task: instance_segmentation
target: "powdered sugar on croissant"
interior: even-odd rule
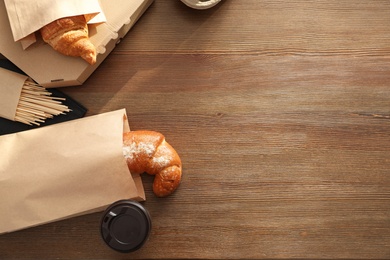
[[[86,20],[83,15],[77,15],[79,16],[74,16],[62,18],[54,21],[41,28],[40,30],[43,40],[53,47],[57,51],[65,55],[69,56],[73,56],[80,57],[87,61],[90,65],[96,63],[96,48],[91,42],[88,35],[88,28]]]
[[[165,141],[165,137],[160,133],[152,131],[130,131],[123,134],[123,153],[126,159],[129,170],[133,173],[141,173],[145,172],[152,175],[155,175],[153,186],[153,191],[157,197],[164,197],[169,195],[176,190],[181,180],[182,170],[182,166],[181,161],[176,151]]]

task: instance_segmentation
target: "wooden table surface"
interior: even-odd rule
[[[126,107],[132,130],[149,129],[162,132],[181,156],[183,163],[183,181],[175,194],[163,199],[155,198],[151,190],[152,176],[142,176],[148,199],[144,204],[151,214],[153,227],[149,240],[139,251],[128,254],[118,253],[108,248],[99,237],[100,212],[0,236],[0,258],[72,259],[205,258],[211,259],[242,258],[277,259],[286,258],[335,259],[390,259],[390,2],[386,0],[288,0],[225,0],[214,8],[203,11],[192,10],[179,1],[156,0],[153,4],[111,54],[82,86],[61,89],[87,108],[89,116]]]

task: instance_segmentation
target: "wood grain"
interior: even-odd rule
[[[273,0],[248,0],[242,1],[224,0],[223,3],[211,9],[199,12],[185,7],[178,1],[167,3],[157,0],[149,11],[154,14],[145,16],[132,33],[137,34],[138,41],[131,40],[131,35],[117,48],[117,52],[137,51],[156,52],[176,52],[239,53],[258,53],[264,55],[318,55],[322,56],[335,55],[345,55],[364,56],[379,55],[388,56],[390,51],[390,27],[390,3],[385,0],[364,1],[338,0],[323,0],[315,1],[295,0],[291,1]]]
[[[139,22],[83,86],[64,88],[65,92],[88,108],[88,116],[125,107],[127,111],[132,130],[150,129],[162,132],[182,157],[184,174],[181,186],[173,196],[162,199],[154,197],[151,190],[152,176],[143,176],[148,199],[144,204],[152,216],[153,228],[150,239],[142,249],[132,254],[121,254],[108,249],[99,237],[98,227],[101,215],[93,214],[0,236],[0,258],[114,259],[179,258],[204,259],[289,259],[293,258],[320,259],[390,259],[390,70],[390,5],[388,1],[289,1],[225,0],[215,8],[204,11],[191,10],[178,1],[157,0]]]

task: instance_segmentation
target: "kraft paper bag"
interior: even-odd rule
[[[0,117],[2,117],[10,120],[14,120],[16,113],[17,108],[21,94],[22,88],[24,84],[28,77],[24,75],[1,68],[0,69],[0,80],[1,78],[0,87]]]
[[[25,49],[36,41],[34,33],[44,26],[60,18],[84,14],[89,24],[94,23],[99,23],[107,21],[100,6],[99,0],[37,0],[33,1],[29,0],[4,0],[13,36],[15,41],[20,41],[24,49]]]
[[[126,115],[126,111],[123,109],[102,114],[8,135],[0,136],[0,146],[1,150],[0,163],[0,233],[6,233],[83,214],[100,211],[117,200],[126,199],[145,200],[145,195],[140,176],[129,172],[122,150],[123,131],[130,131]]]

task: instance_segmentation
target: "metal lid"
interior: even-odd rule
[[[109,246],[113,249],[122,252],[131,252],[140,248],[145,242],[148,239],[151,228],[151,221],[150,216],[146,209],[138,202],[130,200],[122,200],[116,202],[107,208],[103,215],[101,223],[101,234],[103,239],[106,243]]]

